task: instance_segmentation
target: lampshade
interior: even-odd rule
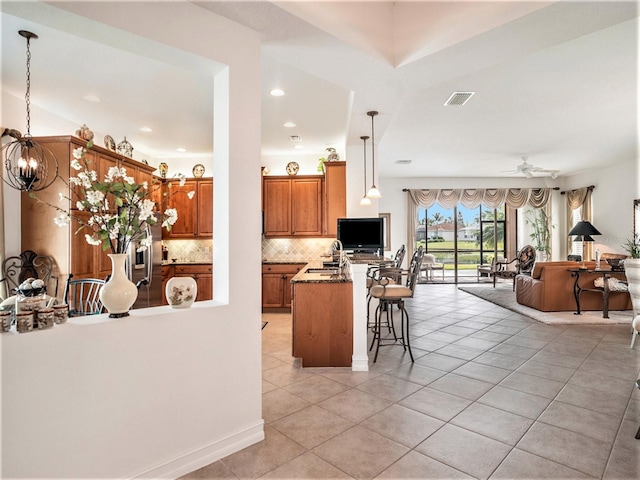
[[[574,226],[568,234],[570,236],[576,236],[575,241],[580,241],[593,242],[594,240],[590,235],[602,235],[590,222],[586,221],[580,221]]]

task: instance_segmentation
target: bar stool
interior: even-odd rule
[[[371,296],[370,291],[372,287],[379,284],[381,278],[388,278],[387,282],[399,284],[402,280],[402,264],[406,251],[404,243],[397,251],[393,259],[393,261],[386,263],[369,267],[367,274],[366,286],[367,290],[367,327],[369,328],[373,327],[374,323],[370,322],[370,310]]]
[[[410,345],[409,332],[409,317],[404,304],[405,299],[412,298],[419,274],[422,258],[424,253],[421,246],[414,254],[410,263],[409,270],[405,272],[407,276],[405,285],[390,282],[384,278],[380,278],[378,285],[371,286],[370,293],[371,297],[380,300],[376,309],[373,329],[373,338],[369,351],[376,345],[374,360],[375,364],[381,346],[399,345],[408,351],[412,362],[414,361]],[[393,306],[397,306],[401,313],[401,335],[397,336],[393,321]],[[393,340],[389,337],[381,338],[382,320],[383,311],[385,312],[387,322],[393,334]]]

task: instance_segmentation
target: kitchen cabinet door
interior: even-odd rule
[[[283,306],[282,286],[283,284],[283,274],[279,273],[263,273],[262,278],[262,304],[263,308],[279,308]]]
[[[308,178],[304,179],[293,179],[291,185],[291,195],[292,199],[291,204],[291,234],[297,236],[320,236],[323,234],[322,223],[322,178]]]
[[[194,180],[189,180],[181,187],[178,182],[168,182],[167,187],[168,196],[167,203],[169,208],[176,208],[178,215],[178,219],[169,232],[163,231],[163,238],[194,238],[197,234],[197,201],[188,197],[188,192],[197,190],[197,182]]]
[[[337,237],[337,219],[346,217],[346,162],[342,161],[336,162],[328,162],[324,164],[325,172],[325,229],[324,234],[333,237]]]
[[[198,237],[209,238],[209,239],[213,237],[213,194],[214,192],[213,179],[207,180],[199,180],[197,188],[198,229],[197,229]]]
[[[291,179],[265,178],[263,186],[264,235],[267,237],[272,236],[291,236]]]
[[[306,264],[263,264],[262,271],[262,305],[263,309],[274,308],[290,308],[292,303],[291,298],[291,280]]]
[[[213,296],[213,278],[212,274],[205,274],[201,273],[197,275],[196,281],[198,290],[197,293],[196,301],[212,300]]]

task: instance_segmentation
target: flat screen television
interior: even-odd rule
[[[337,237],[342,243],[344,250],[351,250],[355,252],[380,253],[384,250],[384,229],[383,218],[339,218],[337,221]]]

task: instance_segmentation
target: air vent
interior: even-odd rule
[[[395,162],[396,164],[405,165],[411,164],[412,160],[408,159],[402,159],[400,160],[396,160]]]
[[[461,106],[465,104],[476,92],[453,92],[444,104],[446,106]]]
[[[301,142],[301,136],[295,135],[293,135],[289,137],[291,142]]]

